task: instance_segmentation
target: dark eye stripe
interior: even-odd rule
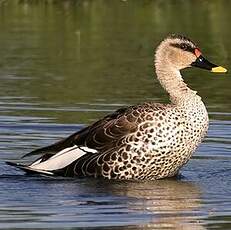
[[[190,45],[191,44],[185,43],[179,43],[181,44],[177,43],[171,43],[171,46],[182,49],[182,50],[194,53],[195,48]]]

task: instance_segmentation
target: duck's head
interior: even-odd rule
[[[193,66],[208,70],[212,72],[220,73],[224,73],[228,71],[224,68],[216,65],[210,62],[203,57],[201,52],[194,42],[187,38],[183,36],[179,35],[170,35],[170,36],[165,39],[165,40],[161,42],[157,49],[156,54],[156,65],[161,64],[159,63],[164,63],[169,66],[178,70]]]

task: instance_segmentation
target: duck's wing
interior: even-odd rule
[[[49,146],[37,149],[24,155],[23,158],[34,155],[42,154],[46,154],[45,158],[47,158],[46,156],[51,156],[67,148],[72,147],[76,145],[79,146],[83,146],[97,150],[102,150],[106,148],[110,148],[110,146],[114,145],[117,141],[128,134],[136,131],[140,114],[139,114],[137,110],[137,105],[132,107],[122,108],[109,115],[87,127],[75,133],[64,139]]]
[[[38,173],[43,174],[47,171],[50,176],[52,171],[56,171],[65,167],[85,155],[96,155],[108,149],[111,149],[117,146],[118,142],[129,134],[136,131],[138,123],[139,117],[138,106],[129,107],[120,109],[87,127],[58,142],[51,145],[43,148],[37,149],[23,156],[24,157],[35,155],[42,155],[40,157],[30,164],[28,165],[17,164],[9,162],[7,163],[30,173]]]

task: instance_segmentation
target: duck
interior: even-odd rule
[[[158,45],[155,54],[154,68],[160,84],[169,95],[170,104],[163,104],[151,102],[121,108],[62,140],[48,146],[33,150],[22,157],[36,155],[40,156],[31,163],[25,164],[10,162],[5,162],[10,165],[18,168],[29,174],[37,174],[49,176],[76,177],[80,178],[85,177],[101,177],[106,179],[145,180],[154,180],[171,177],[178,175],[179,171],[189,160],[207,133],[209,122],[208,113],[204,104],[197,92],[189,88],[182,78],[181,70],[191,67],[196,67],[208,70],[214,73],[224,73],[228,71],[225,68],[211,63],[203,56],[201,51],[196,44],[190,39],[182,35],[177,35],[173,34],[168,36]]]

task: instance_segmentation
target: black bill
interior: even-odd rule
[[[210,70],[212,72],[220,73],[224,73],[228,71],[223,67],[219,66],[218,66],[212,63],[211,63],[201,55],[196,59],[197,60],[190,65],[193,66],[204,69]]]

